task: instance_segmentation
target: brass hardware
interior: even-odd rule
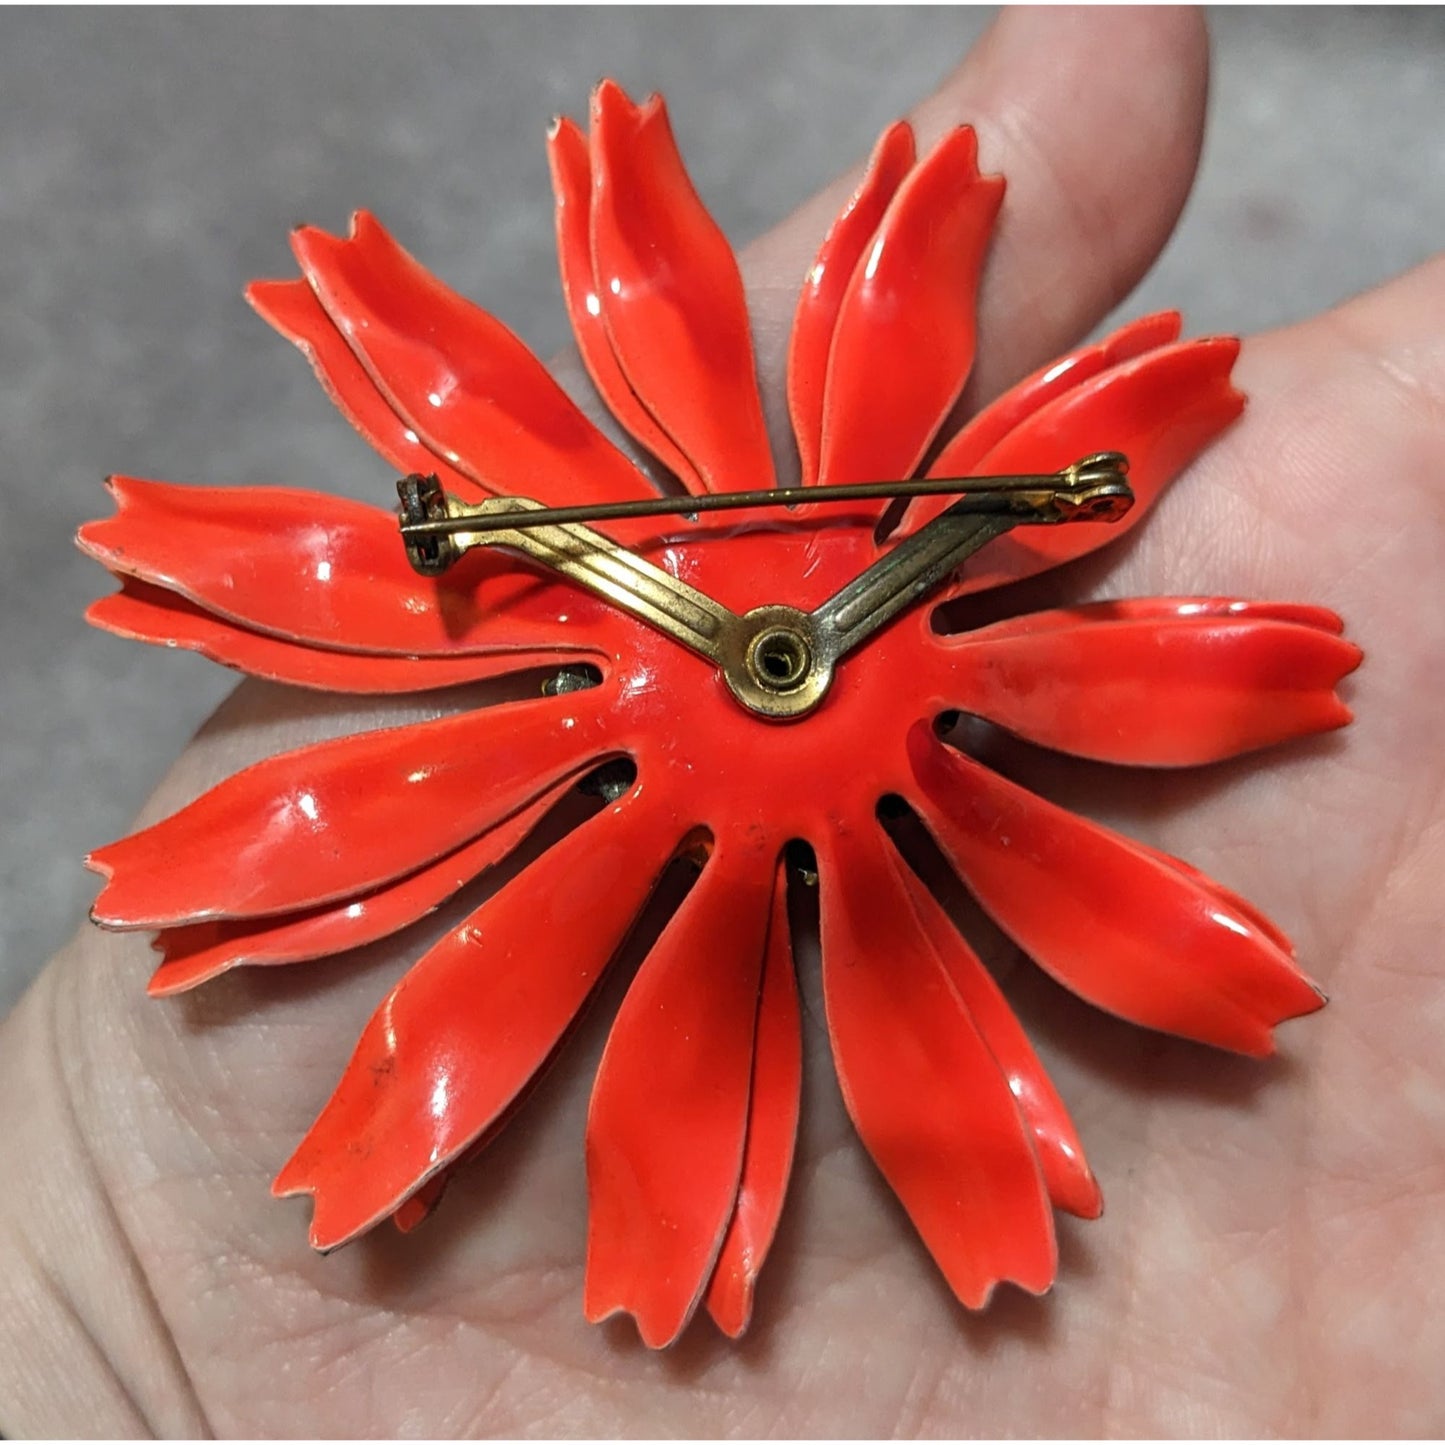
[[[1034,520],[1053,520],[1038,515],[1059,499],[1060,494],[1082,493],[1122,476],[1128,464],[1123,454],[1106,452],[1089,456],[1058,472],[953,478],[929,478],[823,486],[780,488],[538,509],[524,523],[486,514],[488,503],[472,508],[453,501],[452,510],[431,510],[415,498],[416,491],[437,479],[412,475],[397,484],[402,497],[402,533],[408,540],[519,527],[598,522],[656,516],[692,516],[700,513],[885,499],[956,495],[970,498],[975,514],[999,512]],[[438,483],[434,494],[443,497]]]
[[[525,497],[498,497],[473,505],[446,495],[436,477],[410,476],[399,482],[401,533],[411,565],[423,575],[438,576],[473,546],[498,546],[513,550],[583,586],[715,663],[740,704],[765,717],[784,720],[810,713],[829,691],[836,662],[934,588],[984,545],[1015,526],[1118,521],[1133,503],[1123,454],[1100,452],[1054,474],[960,479],[938,479],[763,491],[549,509]],[[741,616],[582,522],[617,518],[860,499],[958,493],[960,500],[884,555],[810,614],[782,604],[758,607]]]

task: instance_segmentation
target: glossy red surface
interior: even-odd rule
[[[580,638],[573,650],[501,648],[431,657],[338,651],[297,643],[239,626],[161,587],[125,577],[121,590],[95,602],[86,612],[86,621],[117,636],[195,651],[216,662],[252,676],[323,691],[379,694],[412,692],[442,688],[531,669],[553,668],[566,663],[583,665],[593,658]]]
[[[1101,371],[1031,412],[978,458],[969,470],[982,474],[1052,471],[1087,453],[1105,450],[1123,451],[1130,459],[1129,482],[1136,499],[1129,513],[1117,524],[1089,523],[1064,528],[1015,529],[988,548],[986,563],[968,571],[953,589],[953,596],[1016,580],[1064,563],[1114,541],[1142,522],[1162,491],[1242,410],[1245,401],[1229,379],[1240,345],[1234,338],[1211,338],[1162,347]],[[936,509],[918,505],[910,511],[908,532],[922,525]],[[943,476],[939,462],[929,471]]]
[[[1108,762],[1158,766],[1197,765],[1346,725],[1352,716],[1333,690],[1360,662],[1360,650],[1331,631],[1257,615],[1213,616],[1185,605],[1182,612],[1133,616],[1111,604],[1036,615],[1032,629],[1020,632],[1008,622],[948,640],[957,653],[949,691],[956,705],[1043,746]]]
[[[1057,1255],[1048,1196],[1029,1130],[1003,1070],[966,1006],[923,924],[890,843],[875,829],[868,833],[839,833],[818,841],[823,975],[829,1033],[845,1104],[861,1137],[962,1303],[981,1309],[998,1283],[1009,1280],[1039,1294],[1053,1282]]]
[[[543,791],[613,750],[600,728],[611,689],[603,688],[552,699],[520,702],[319,743],[257,763],[226,780],[169,818],[89,855],[88,864],[109,879],[92,908],[95,919],[114,927],[162,928],[193,922],[281,913],[353,896],[400,877],[461,846]],[[322,845],[344,831],[345,848]]]
[[[692,493],[708,490],[700,474],[671,437],[645,407],[624,372],[604,319],[602,295],[593,255],[592,214],[592,166],[588,138],[572,120],[559,117],[549,137],[549,155],[556,206],[556,233],[562,285],[573,333],[590,376],[612,415]]]
[[[1303,604],[1164,597],[1057,610],[948,636],[934,629],[940,601],[1065,562],[1119,535],[1092,525],[1014,531],[842,660],[823,704],[795,722],[769,722],[737,705],[714,666],[637,621],[503,553],[473,554],[439,580],[412,573],[388,508],[279,488],[213,489],[114,479],[117,515],[82,528],[80,545],[123,582],[90,612],[98,626],[281,681],[360,692],[419,691],[583,658],[603,675],[596,688],[467,710],[421,722],[301,748],[238,773],[168,819],[94,853],[104,926],[157,929],[164,956],[151,991],[173,993],[241,964],[295,964],[399,931],[508,854],[595,763],[630,758],[637,776],[625,793],[549,846],[417,960],[370,1020],[333,1096],[276,1181],[276,1193],[313,1196],[312,1242],[330,1249],[388,1217],[411,1230],[437,1205],[449,1173],[493,1137],[558,1050],[672,859],[702,849],[702,872],[641,963],[604,1051],[588,1125],[587,1315],[630,1312],[650,1345],[674,1340],[701,1303],[730,1336],[746,1328],[792,1168],[802,1061],[783,850],[800,838],[818,855],[825,1009],[839,1080],[856,1127],[960,1300],[977,1307],[1002,1280],[1045,1291],[1056,1274],[1052,1208],[1096,1216],[1102,1200],[1075,1128],[999,989],[877,818],[882,797],[904,798],[984,907],[1036,962],[1085,999],[1142,1025],[1248,1053],[1268,1053],[1275,1024],[1321,1006],[1281,930],[1231,891],[1177,860],[1066,812],[938,740],[937,717],[961,707],[1057,751],[1151,767],[1204,763],[1346,723],[1334,686],[1360,659],[1332,613]],[[683,171],[660,100],[637,106],[609,83],[595,96],[589,137],[564,120],[550,142],[564,292],[588,370],[624,427],[688,488],[758,487],[773,478],[738,267]],[[342,409],[394,468],[436,473],[456,493],[515,492],[557,503],[648,495],[651,484],[579,412],[505,327],[440,285],[364,215],[347,241],[304,230],[295,241],[305,278],[253,286],[252,303],[303,350]],[[961,392],[974,354],[973,300],[1002,183],[977,175],[971,132],[955,131],[920,163],[902,124],[888,132],[806,278],[791,348],[787,394],[807,481],[901,475],[918,465]],[[1232,340],[1179,341],[1178,316],[1139,320],[1026,379],[941,444],[935,473],[1052,469],[1094,449],[1128,452],[1138,521],[1169,481],[1239,413]],[[776,601],[811,609],[879,559],[878,507],[812,508],[615,530],[617,536],[736,611]],[[902,520],[913,531],[938,509],[920,502]]]
[[[292,234],[293,250],[322,307],[376,387],[422,444],[489,492],[526,494],[548,502],[650,495],[646,479],[582,414],[528,348],[496,319],[449,290],[415,262],[367,212],[355,215],[350,237],[344,240],[305,226]]]
[[[1083,1218],[1097,1218],[1102,1209],[1102,1195],[1084,1156],[1082,1144],[1064,1106],[997,984],[931,893],[910,870],[898,868],[914,914],[951,983],[954,995],[983,1039],[1010,1088],[1023,1121],[1032,1134],[1032,1144],[1049,1198],[1055,1207]]]
[[[889,205],[916,158],[915,141],[911,125],[898,121],[879,139],[860,185],[831,226],[804,281],[791,331],[788,364],[788,400],[793,429],[800,456],[802,483],[811,484],[818,482],[829,359],[842,301]]]
[[[912,475],[962,390],[974,360],[975,297],[986,248],[1004,190],[1002,179],[978,174],[976,137],[970,127],[950,131],[899,186],[841,298],[829,356],[821,432],[820,482],[844,483]]]
[[[777,868],[758,1008],[746,1141],[735,1207],[708,1289],[706,1307],[717,1325],[732,1338],[741,1337],[750,1322],[756,1281],[774,1239],[791,1171],[799,1114],[802,1067],[801,1019],[790,939],[786,867]]]
[[[584,1309],[594,1323],[622,1310],[633,1314],[644,1342],[656,1348],[676,1338],[706,1291],[738,1197],[747,1131],[755,1035],[776,858],[764,841],[732,834],[715,846],[696,883],[648,954],[622,1004],[599,1066],[587,1121],[589,1233]]]
[[[1193,873],[1172,867],[1163,856],[1047,802],[943,745],[919,727],[910,746],[922,817],[979,902],[1032,959],[1079,996],[1133,1022],[1239,1052],[1264,1056],[1273,1051],[1273,1026],[1323,1006],[1324,997],[1280,946],[1276,932],[1261,927]]]
[[[373,1016],[335,1093],[273,1185],[277,1196],[306,1192],[315,1198],[310,1240],[320,1249],[335,1247],[386,1217],[504,1116],[553,1055],[599,982],[614,952],[644,904],[675,843],[663,813],[633,795],[582,825],[496,894],[418,960]],[[565,946],[537,947],[539,918]]]
[[[771,485],[775,472],[756,379],[750,324],[742,280],[731,246],[696,195],[676,147],[666,110],[660,96],[637,108],[614,83],[605,80],[593,94],[590,150],[593,182],[591,216],[592,253],[602,316],[620,366],[634,390],[709,491],[744,490]]]
[[[982,459],[1021,423],[1052,401],[1100,374],[1140,355],[1178,341],[1183,319],[1177,312],[1164,312],[1140,318],[1123,326],[1102,341],[1081,348],[1048,365],[1006,391],[964,424],[942,449],[928,473],[935,476],[970,475],[979,472]],[[912,503],[919,511],[906,530],[912,530],[936,510],[926,502]]]
[[[260,316],[297,346],[308,360],[330,399],[367,440],[400,474],[435,473],[449,491],[473,501],[489,494],[486,488],[427,446],[393,402],[380,391],[327,312],[305,278],[292,280],[255,280],[246,289],[246,298]]]
[[[375,889],[302,911],[164,928],[154,940],[163,957],[147,988],[152,997],[182,992],[237,966],[277,965],[308,961],[348,951],[392,934],[424,917],[489,868],[508,856],[573,785],[569,778],[487,829],[477,839],[404,877]]]
[[[116,515],[80,528],[80,547],[117,575],[133,577],[177,594],[209,612],[258,632],[331,650],[412,655],[551,650],[569,654],[606,649],[615,614],[593,596],[519,569],[499,554],[478,555],[440,579],[421,578],[399,554],[395,516],[379,507],[292,489],[190,487],[115,477],[107,482],[120,507]]]

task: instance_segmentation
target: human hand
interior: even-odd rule
[[[930,1434],[1421,1433],[1439,1425],[1441,1330],[1428,1308],[1429,1267],[1441,1250],[1439,891],[1442,789],[1433,700],[1445,649],[1433,588],[1445,524],[1433,487],[1445,385],[1445,264],[1437,262],[1326,317],[1248,342],[1237,373],[1252,406],[1124,546],[1029,586],[1029,601],[1200,591],[1309,598],[1340,611],[1371,657],[1355,688],[1360,721],[1344,735],[1197,773],[1142,776],[1011,750],[1010,769],[1049,795],[1194,862],[1280,918],[1335,1004],[1282,1034],[1283,1059],[1263,1065],[1143,1033],[1094,1012],[1022,966],[1008,987],[1077,1121],[1108,1201],[1102,1222],[1062,1225],[1061,1283],[1047,1300],[1005,1290],[980,1318],[957,1307],[852,1135],[832,1081],[813,973],[802,958],[809,1056],[799,1168],[749,1339],[734,1347],[699,1325],[666,1356],[641,1350],[625,1321],[592,1330],[580,1317],[584,1195],[581,1121],[615,986],[514,1126],[457,1181],[437,1218],[406,1240],[384,1230],[326,1260],[306,1249],[301,1208],[270,1203],[268,1181],[324,1101],[374,1001],[419,949],[419,930],[333,963],[228,977],[171,1004],[144,998],[145,942],[87,931],[54,961],[0,1034],[0,1145],[8,1187],[1,1216],[0,1398],[8,1433],[863,1433]],[[1203,107],[1204,40],[1191,14],[1009,14],[916,118],[924,144],[959,119],[978,126],[987,168],[1007,171],[1012,186],[982,298],[978,401],[1065,348],[1127,291],[1165,240],[1191,177]],[[146,812],[155,819],[245,763],[329,733],[413,715],[396,704],[339,704],[248,683],[210,724]],[[847,182],[804,208],[745,257],[772,385],[794,287]],[[1131,82],[1097,111],[1076,101],[1106,62]]]

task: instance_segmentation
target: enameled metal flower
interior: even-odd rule
[[[746,704],[724,667],[604,594],[503,547],[471,550],[441,576],[417,575],[389,509],[285,488],[210,489],[115,477],[116,515],[82,528],[81,545],[123,583],[89,613],[97,626],[302,687],[361,693],[420,692],[544,667],[561,680],[540,695],[308,746],[246,768],[164,821],[93,853],[103,927],[158,931],[155,995],[187,989],[238,965],[282,965],[339,953],[406,927],[510,853],[598,765],[629,759],[636,773],[416,961],[374,1014],[334,1095],[275,1182],[276,1193],[314,1196],[313,1244],[330,1249],[389,1217],[409,1229],[433,1206],[448,1168],[494,1133],[565,1039],[664,871],[682,852],[703,860],[695,882],[652,944],[618,1013],[594,1085],[586,1141],[590,1204],[585,1303],[589,1319],[630,1311],[649,1345],[673,1341],[701,1302],[728,1334],[744,1330],[787,1185],[798,1113],[801,1041],[782,860],[794,839],[815,850],[826,1021],[843,1097],[860,1135],[960,1300],[977,1308],[1001,1280],[1043,1292],[1056,1276],[1053,1208],[1094,1217],[1101,1197],[1067,1113],[994,981],[878,819],[881,799],[904,799],[985,910],[1034,962],[1087,1001],[1142,1025],[1254,1055],[1271,1051],[1273,1025],[1322,1005],[1280,931],[1234,894],[1179,861],[1046,802],[949,743],[935,723],[957,709],[1062,753],[1151,768],[1203,764],[1348,722],[1334,688],[1361,656],[1323,608],[1216,598],[1152,598],[1046,611],[958,633],[939,630],[939,603],[1069,562],[1137,523],[1166,484],[1240,412],[1233,339],[1180,340],[1177,314],[1150,315],[1028,377],[937,445],[972,364],[975,290],[1004,183],[979,173],[972,130],[956,128],[919,161],[908,125],[887,131],[807,274],[792,331],[787,393],[805,485],[935,476],[1051,472],[1104,448],[1127,454],[1134,507],[1122,522],[1008,529],[849,649],[809,705],[782,716]],[[732,250],[688,183],[660,98],[638,106],[607,82],[593,96],[590,136],[562,120],[549,138],[563,287],[581,355],[615,419],[690,494],[756,489],[774,482],[742,283]],[[305,227],[293,238],[303,277],[253,285],[253,306],[303,350],[336,403],[386,460],[459,506],[517,494],[548,507],[656,497],[655,482],[590,423],[513,333],[435,279],[364,213],[344,240]],[[809,616],[949,511],[946,498],[620,520],[606,534],[726,617]],[[798,653],[763,662],[807,669],[806,626]]]

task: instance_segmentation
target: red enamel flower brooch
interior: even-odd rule
[[[187,989],[239,965],[285,965],[349,950],[408,926],[518,848],[567,794],[590,790],[591,811],[415,962],[375,1012],[336,1091],[275,1181],[275,1193],[313,1196],[312,1244],[330,1249],[389,1217],[409,1229],[434,1206],[449,1169],[498,1130],[561,1045],[671,862],[695,859],[696,879],[648,949],[610,1031],[587,1116],[587,1317],[630,1311],[649,1345],[673,1341],[701,1303],[729,1335],[743,1331],[789,1178],[799,1104],[801,1043],[783,856],[798,841],[814,851],[827,1030],[842,1094],[860,1136],[960,1300],[977,1308],[1001,1280],[1043,1292],[1056,1276],[1053,1208],[1095,1217],[1102,1200],[1067,1112],[992,978],[879,820],[884,800],[904,800],[990,917],[1043,969],[1087,1001],[1139,1024],[1252,1055],[1271,1051],[1273,1025],[1322,1005],[1281,932],[1243,900],[1182,862],[1047,803],[947,741],[938,720],[967,712],[1048,749],[1118,764],[1168,768],[1207,763],[1348,722],[1334,686],[1360,659],[1332,613],[1309,605],[1172,597],[1092,604],[947,632],[939,604],[1071,561],[1135,526],[1170,479],[1239,414],[1234,339],[1180,340],[1177,314],[1146,317],[1030,376],[942,439],[974,356],[974,297],[1004,182],[978,172],[973,131],[956,128],[920,161],[907,124],[888,130],[807,274],[793,325],[786,387],[806,493],[777,493],[738,265],[687,178],[659,97],[637,106],[608,82],[593,97],[590,136],[562,120],[549,138],[562,282],[577,345],[617,422],[661,465],[645,472],[595,429],[515,335],[429,274],[365,213],[343,240],[307,227],[293,237],[302,277],[254,284],[251,304],[302,349],[344,414],[405,478],[400,511],[283,488],[210,489],[115,477],[116,515],[82,528],[80,545],[122,581],[89,615],[99,627],[299,686],[355,693],[420,692],[544,668],[537,695],[303,747],[244,769],[162,822],[93,853],[101,926],[157,931],[156,995]]]

